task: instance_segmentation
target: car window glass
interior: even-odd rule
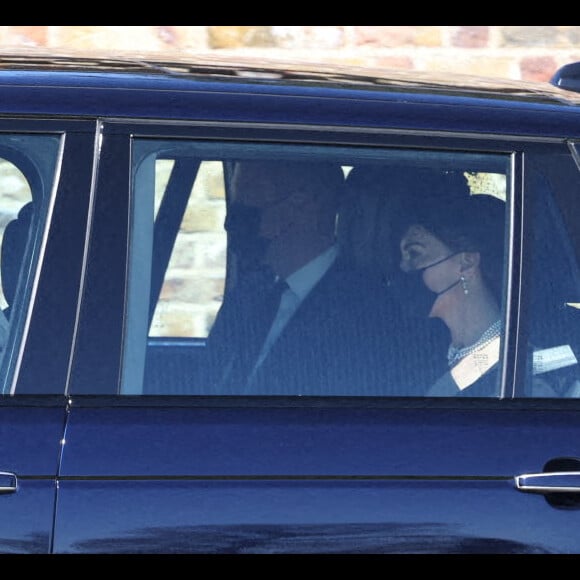
[[[41,245],[48,202],[54,176],[60,140],[54,136],[0,134],[0,335],[2,391],[6,394],[13,394],[13,379],[18,359],[18,349],[24,339],[23,334],[26,315],[26,307],[32,296],[32,282],[33,270]]]
[[[224,287],[226,267],[225,257],[226,237],[223,227],[225,209],[223,167],[221,161],[206,160],[200,163],[169,256],[159,295],[152,318],[149,337],[163,337],[206,338],[220,305]],[[168,186],[175,163],[164,159],[156,161],[155,178],[156,185],[155,192],[156,223],[160,223],[159,210],[167,196],[171,196],[171,190]]]
[[[498,371],[503,309],[504,246],[510,158],[504,155],[407,150],[361,151],[344,148],[251,145],[135,139],[134,152],[134,196],[122,394],[149,394],[365,396],[501,396]],[[454,376],[449,374],[450,331],[442,319],[444,311],[428,316],[435,300],[442,304],[454,293],[476,301],[481,291],[481,253],[493,247],[493,290],[484,290],[494,307],[474,320],[462,346],[486,346],[487,368],[480,368],[477,356]],[[400,246],[410,226],[436,227],[424,221],[426,206],[446,218],[432,247]],[[255,347],[258,326],[270,294],[265,279],[285,278],[287,286],[274,307],[279,316]],[[461,213],[454,224],[449,206],[460,198]],[[492,215],[486,227],[477,227],[473,215]],[[471,388],[478,377],[490,370],[485,387]],[[428,309],[422,312],[414,296],[426,296]],[[474,353],[455,348],[458,360]],[[431,288],[416,276],[428,267],[423,276]],[[437,382],[439,391],[429,390]]]
[[[580,271],[578,267],[579,245],[580,238],[576,215],[572,208],[580,187],[580,171],[572,157],[567,154],[556,155],[541,155],[532,157],[530,163],[531,169],[526,191],[529,209],[528,251],[524,261],[527,303],[524,311],[528,316],[522,328],[528,329],[529,343],[527,365],[529,379],[523,384],[515,385],[519,396],[534,397],[580,397]]]

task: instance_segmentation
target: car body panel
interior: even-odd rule
[[[52,545],[53,520],[56,507],[58,471],[66,414],[66,403],[61,396],[50,405],[46,401],[19,405],[0,404],[0,471],[15,475],[17,490],[0,493],[0,553],[50,553]]]
[[[59,510],[63,525],[57,527],[55,551],[61,553],[257,554],[263,553],[290,554],[454,554],[500,553],[505,554],[576,553],[578,548],[568,514],[551,509],[540,496],[515,496],[511,485],[504,481],[478,481],[474,482],[402,480],[298,480],[279,478],[275,480],[175,480],[83,482],[65,480],[61,485],[64,498]],[[550,532],[563,528],[571,533],[564,536]]]
[[[75,407],[73,401],[61,471],[63,477],[150,477],[209,476],[216,477],[303,476],[356,477],[360,476],[431,477],[477,476],[511,478],[522,472],[539,471],[549,459],[573,455],[577,447],[574,437],[562,438],[561,432],[570,433],[577,428],[577,410],[561,411],[508,409],[510,403],[498,402],[501,413],[493,413],[488,409],[419,409],[404,405],[390,409],[381,408],[379,403],[369,403],[369,408],[358,408],[354,403],[347,409],[304,405],[297,402],[290,407],[255,406],[207,407],[194,402],[189,406],[148,406],[142,402],[129,406],[112,406],[108,408]],[[456,454],[443,452],[456,446],[459,440],[464,453]],[[397,447],[384,444],[394,439],[398,441]],[[480,454],[469,453],[471,448],[483,450]],[[454,423],[453,431],[448,428],[451,417]]]
[[[78,553],[116,551],[238,553],[299,552],[394,553],[497,552],[507,553],[576,552],[580,549],[574,529],[580,526],[580,511],[563,511],[549,505],[542,495],[517,491],[513,478],[520,473],[541,471],[548,460],[578,453],[573,433],[579,430],[577,412],[513,409],[490,414],[489,409],[425,409],[405,407],[335,408],[324,406],[262,407],[211,407],[200,404],[175,408],[142,405],[118,407],[85,406],[80,401],[71,413],[61,471],[59,514],[55,535],[55,551]]]

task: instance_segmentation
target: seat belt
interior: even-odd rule
[[[466,356],[458,363],[435,382],[428,392],[426,396],[454,396],[466,389],[473,384],[498,363],[500,352],[500,336],[497,336],[488,343]]]

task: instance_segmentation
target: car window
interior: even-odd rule
[[[339,147],[283,146],[134,139],[133,200],[125,351],[121,392],[125,394],[161,394],[327,396],[448,396],[449,383],[462,395],[500,397],[500,342],[503,335],[505,247],[512,158],[502,154],[405,150],[363,151]],[[483,252],[494,273],[488,300],[495,306],[477,321],[470,333],[491,329],[478,346],[486,346],[484,368],[475,356],[477,377],[486,373],[485,387],[469,390],[475,381],[472,367],[458,376],[449,376],[450,331],[440,314],[428,312],[454,292],[476,301],[480,282],[474,282],[472,260],[483,261]],[[449,219],[456,200],[477,205],[444,227],[477,222],[471,214],[481,215],[476,243],[448,238],[418,252],[404,237],[413,226],[432,227],[425,220],[425,207]],[[258,324],[270,296],[264,278],[278,275],[280,267],[288,284],[276,307],[279,317],[259,348],[254,345]],[[423,312],[412,296],[423,294],[427,299],[427,310]],[[429,391],[435,383],[445,384],[442,392]],[[443,257],[442,264],[429,266]]]
[[[0,374],[5,394],[12,394],[12,378],[17,368],[19,349],[24,339],[27,306],[33,295],[33,271],[40,252],[49,197],[54,177],[60,141],[59,137],[38,135],[0,134],[0,343],[1,359]]]
[[[580,397],[580,375],[579,371],[580,349],[580,272],[578,268],[579,244],[577,218],[573,205],[580,189],[580,173],[573,157],[567,154],[553,155],[539,155],[530,156],[530,170],[526,185],[526,205],[523,212],[528,214],[530,219],[523,264],[524,274],[525,317],[522,327],[522,336],[528,336],[528,345],[526,365],[531,379],[516,386],[516,392],[521,396],[566,397]]]
[[[174,160],[158,159],[155,164],[155,208],[156,250],[158,256],[162,243],[163,229],[173,231],[173,246],[168,248],[163,261],[164,276],[159,270],[155,281],[159,287],[151,322],[149,336],[157,338],[167,337],[176,338],[207,338],[220,304],[224,288],[226,269],[226,234],[223,226],[225,214],[223,165],[221,161],[204,160],[197,164],[189,164],[189,177],[192,181],[182,188],[186,195],[180,223],[167,224],[171,212],[179,213],[177,209],[171,206],[179,171]]]

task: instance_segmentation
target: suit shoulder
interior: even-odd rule
[[[329,280],[337,284],[342,283],[343,287],[356,289],[363,293],[369,293],[374,292],[383,296],[388,293],[388,288],[382,277],[370,271],[360,270],[339,266],[329,271]]]

